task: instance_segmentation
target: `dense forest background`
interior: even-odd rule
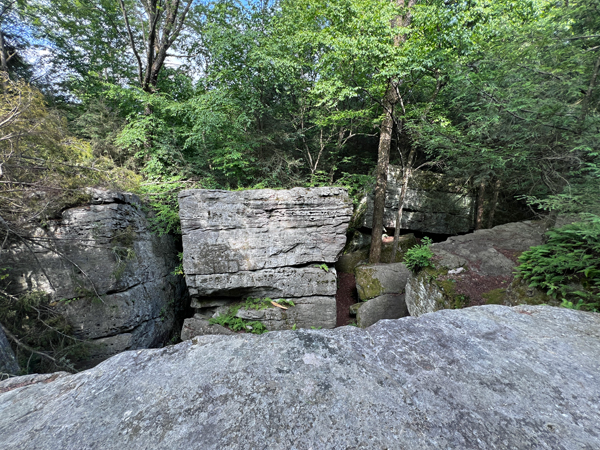
[[[498,197],[520,201],[535,215],[578,214],[597,228],[600,212],[600,1],[369,0],[219,1],[173,0],[1,0],[0,5],[0,221],[4,237],[26,235],[27,226],[54,218],[63,208],[85,200],[85,186],[102,186],[133,191],[143,195],[156,212],[155,227],[159,233],[179,233],[176,192],[189,187],[233,189],[331,185],[347,186],[355,199],[376,185],[376,222],[379,214],[388,161],[403,166],[405,179],[418,167],[459,178],[491,206]],[[477,227],[492,226],[494,208],[478,216]]]

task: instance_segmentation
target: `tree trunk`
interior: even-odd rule
[[[484,204],[485,190],[486,186],[484,181],[482,181],[479,188],[477,199],[477,212],[476,216],[475,231],[483,228]]]
[[[2,71],[8,73],[8,57],[5,45],[4,38],[1,28],[0,31],[0,71]]]
[[[497,206],[498,199],[501,182],[498,178],[494,184],[493,191],[493,197],[491,202],[489,214],[488,219],[488,228],[492,228],[494,223],[494,219],[495,213]]]
[[[387,175],[388,169],[392,134],[394,122],[393,117],[393,104],[390,100],[395,94],[395,89],[391,81],[384,103],[386,114],[382,123],[378,150],[377,177],[374,200],[372,231],[372,238],[369,257],[369,263],[378,263],[381,257],[381,253],[386,190],[387,186]]]
[[[396,257],[399,245],[399,240],[401,224],[403,213],[404,200],[405,200],[409,182],[412,175],[414,161],[416,153],[416,147],[412,146],[408,156],[403,170],[402,189],[400,196],[395,226],[394,238],[391,258],[391,262],[395,262]]]
[[[379,263],[381,256],[382,239],[383,229],[383,220],[385,205],[385,197],[387,185],[387,173],[388,169],[392,134],[394,122],[393,108],[398,99],[396,90],[399,85],[398,81],[390,79],[388,83],[388,88],[383,102],[383,106],[385,110],[385,116],[382,122],[378,152],[377,177],[375,192],[372,229],[372,237],[369,258],[369,263]],[[391,27],[408,27],[411,22],[411,15],[408,13],[403,16],[396,17],[392,22]],[[398,6],[411,8],[416,2],[416,0],[395,0]],[[397,46],[406,41],[406,36],[398,34],[394,40],[394,45]]]

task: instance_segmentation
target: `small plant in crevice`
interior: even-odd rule
[[[424,237],[422,240],[422,244],[414,246],[407,250],[404,258],[404,262],[409,269],[414,273],[418,272],[422,269],[428,267],[433,267],[432,259],[433,257],[433,253],[430,247],[433,241],[428,237]]]
[[[178,254],[178,258],[180,262],[174,269],[171,274],[176,276],[179,275],[185,277],[185,275],[183,267],[183,252],[179,252]]]

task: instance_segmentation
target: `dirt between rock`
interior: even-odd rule
[[[358,293],[357,293],[355,277],[353,274],[338,272],[338,287],[336,295],[337,317],[337,321],[336,326],[339,327],[348,325],[353,320],[349,312],[350,306],[358,302]]]

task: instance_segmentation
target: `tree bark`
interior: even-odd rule
[[[372,238],[369,257],[369,263],[379,263],[381,256],[384,211],[387,183],[387,176],[389,161],[392,134],[394,122],[393,115],[393,104],[390,100],[390,93],[395,96],[395,90],[391,82],[384,102],[384,106],[386,113],[381,128],[378,152],[377,173],[377,178],[374,199],[373,219],[372,228]]]
[[[494,184],[493,191],[493,197],[490,205],[490,209],[488,219],[488,223],[487,227],[491,229],[494,225],[494,218],[498,200],[499,192],[501,185],[500,179],[497,179]]]
[[[484,205],[484,201],[485,193],[486,186],[484,181],[482,181],[479,187],[477,199],[477,212],[476,216],[475,231],[483,228]]]
[[[383,227],[383,221],[385,205],[385,197],[387,185],[387,173],[388,169],[392,134],[394,123],[394,114],[393,107],[398,100],[397,87],[400,85],[398,81],[390,79],[383,103],[385,114],[381,127],[380,138],[378,150],[377,177],[375,192],[372,229],[372,237],[369,258],[369,263],[378,263],[381,258],[381,254]],[[392,22],[391,26],[395,27],[399,26],[406,27],[410,25],[411,19],[409,12],[403,16],[396,17]],[[395,0],[398,6],[411,8],[416,2],[416,0],[408,0],[408,5],[406,0]],[[406,41],[406,36],[399,34],[394,38],[394,45],[398,46]]]

